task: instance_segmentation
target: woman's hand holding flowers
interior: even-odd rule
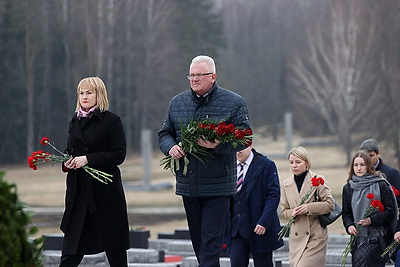
[[[307,204],[303,204],[293,209],[292,216],[292,217],[296,217],[297,215],[306,214],[309,212],[308,206]]]
[[[64,166],[69,169],[74,169],[74,167],[71,162],[72,162],[73,158],[72,155],[68,160],[64,162]]]
[[[86,156],[79,156],[77,157],[70,157],[64,164],[64,166],[70,169],[77,169],[81,168],[89,163]]]
[[[108,182],[112,182],[113,175],[107,173],[87,166],[88,162],[87,157],[83,156],[73,157],[67,154],[62,152],[58,149],[51,143],[47,137],[43,137],[40,142],[43,145],[48,145],[58,152],[61,155],[54,155],[50,153],[41,150],[31,153],[33,154],[27,158],[29,167],[33,169],[33,170],[37,170],[37,166],[44,163],[49,162],[53,163],[59,162],[63,163],[65,168],[70,169],[76,169],[83,168],[83,170],[99,181],[105,184],[108,184]]]
[[[350,235],[352,235],[357,236],[358,232],[355,226],[352,225],[348,227],[348,231]]]
[[[362,219],[357,223],[362,226],[366,226],[371,225],[372,221],[371,221],[370,217],[366,217],[368,218]]]

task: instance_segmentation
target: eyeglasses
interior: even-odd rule
[[[205,73],[191,74],[187,74],[187,75],[186,77],[190,80],[196,77],[199,78],[201,78],[207,75],[214,74],[211,72],[209,73]]]

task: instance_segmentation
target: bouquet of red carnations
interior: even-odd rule
[[[189,162],[187,155],[190,154],[199,160],[203,162],[202,157],[213,155],[203,147],[197,144],[200,137],[204,140],[217,141],[223,143],[230,142],[235,149],[239,144],[246,145],[250,145],[254,136],[251,129],[240,129],[235,127],[234,124],[227,124],[223,121],[216,123],[208,120],[200,121],[190,120],[185,128],[181,122],[181,131],[182,141],[178,144],[186,154],[183,159],[184,163],[183,174],[186,175]],[[180,169],[179,159],[175,159],[168,155],[161,160],[160,164],[165,170],[169,169],[173,172]]]
[[[371,200],[370,204],[365,211],[363,216],[362,216],[361,220],[363,220],[370,216],[372,214],[378,212],[382,212],[384,211],[384,207],[381,201],[379,200],[373,199],[375,198],[374,194],[370,193],[366,195],[366,197]],[[351,235],[348,243],[345,249],[342,254],[342,266],[346,265],[347,256],[354,246],[356,242],[356,237],[355,235]],[[361,226],[362,225],[356,224],[356,229],[359,230]]]
[[[33,170],[37,170],[37,165],[49,162],[53,163],[60,162],[66,162],[70,157],[67,153],[63,153],[54,146],[54,145],[50,143],[48,137],[44,137],[40,140],[42,145],[49,145],[61,155],[55,155],[41,150],[33,152],[31,156],[28,157],[28,161],[29,167],[33,169]],[[81,167],[94,178],[103,183],[107,184],[112,181],[111,179],[112,175],[107,173],[90,167],[86,165]]]

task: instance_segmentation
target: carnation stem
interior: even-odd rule
[[[85,165],[83,168],[84,170],[94,178],[101,182],[105,184],[108,184],[108,182],[114,182],[108,177],[112,177],[113,175],[97,170],[89,167]],[[101,177],[103,178],[100,178]]]
[[[47,144],[59,153],[65,157],[68,157],[68,155],[64,153],[63,153],[53,145],[49,142],[47,142]]]

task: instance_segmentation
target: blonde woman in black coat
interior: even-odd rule
[[[108,111],[109,104],[105,85],[99,77],[89,77],[81,80],[78,85],[77,90],[78,97],[75,116],[71,119],[68,134],[67,151],[72,157],[64,163],[64,171],[68,171],[66,186],[65,210],[60,228],[64,233],[64,239],[60,266],[65,267],[78,266],[85,254],[95,254],[105,251],[109,262],[112,267],[120,267],[127,266],[127,258],[126,251],[129,247],[129,228],[125,197],[122,185],[120,172],[118,165],[123,163],[126,153],[126,139],[120,117]],[[95,179],[81,167],[87,166],[113,175],[112,182],[105,184]]]

